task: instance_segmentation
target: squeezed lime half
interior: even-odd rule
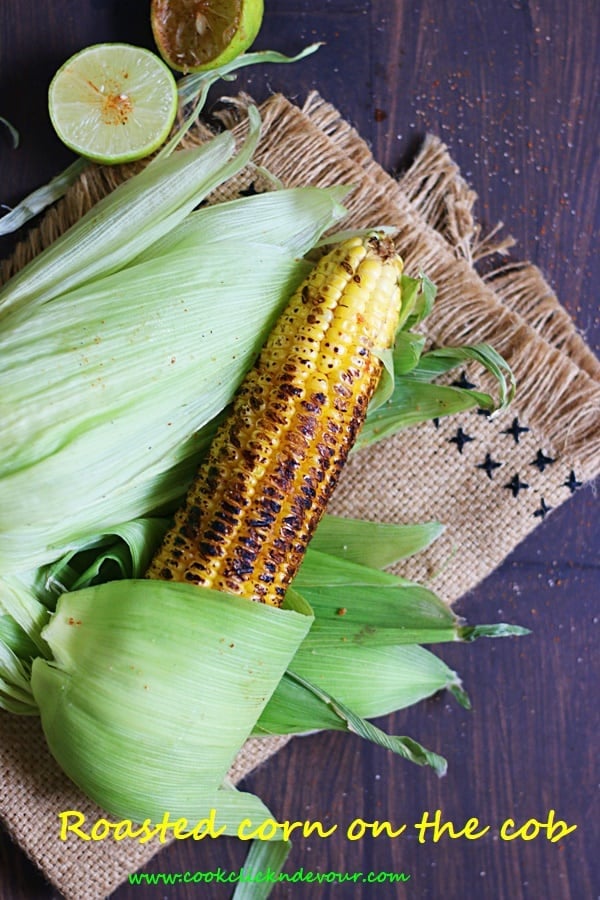
[[[245,51],[254,41],[262,24],[264,9],[263,0],[151,0],[151,21],[155,42],[162,57],[173,69],[183,72],[198,72],[216,68],[232,60]]]

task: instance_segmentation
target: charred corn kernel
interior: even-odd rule
[[[392,345],[399,316],[401,262],[388,238],[356,238],[345,240],[320,260],[305,282],[295,292],[234,399],[230,415],[217,434],[182,507],[148,571],[148,577],[190,582],[237,594],[272,605],[280,605],[286,589],[297,570],[312,533],[322,515],[378,383],[383,365],[376,352]]]

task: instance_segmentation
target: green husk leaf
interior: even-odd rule
[[[408,331],[413,328],[429,315],[434,305],[437,289],[435,284],[422,272],[417,278],[413,278],[403,273],[400,284],[401,288],[402,303],[398,327],[398,332],[404,330]]]
[[[396,337],[393,353],[393,357],[394,371],[396,375],[404,375],[413,371],[419,362],[426,342],[426,337],[419,333],[407,331],[400,331]]]
[[[489,638],[499,638],[517,636],[525,636],[531,633],[531,630],[521,626],[504,623],[497,623],[495,624],[470,626],[466,625],[462,626],[457,629],[457,638],[464,642],[471,642],[482,637]]]
[[[412,372],[412,377],[422,381],[429,381],[456,368],[466,362],[475,361],[496,378],[499,388],[499,397],[497,406],[499,410],[506,408],[514,397],[516,386],[514,376],[506,362],[494,348],[487,344],[480,344],[462,347],[445,347],[435,349],[423,354],[417,366]]]
[[[444,775],[447,767],[446,760],[428,750],[409,737],[388,735],[356,713],[344,702],[332,696],[327,689],[310,681],[300,673],[289,668],[255,727],[255,734],[300,733],[318,729],[342,730],[356,734],[364,739],[384,747],[416,764],[431,766],[438,775]]]
[[[251,877],[256,873],[270,871],[276,876],[281,872],[291,850],[291,841],[272,841],[252,840],[250,849],[243,866],[244,873]],[[247,880],[238,882],[231,900],[267,900],[273,888],[273,883]]]
[[[297,612],[314,618],[314,613],[311,606],[302,594],[298,592],[291,586],[286,592],[283,601],[282,608],[294,610]]]
[[[335,713],[312,692],[305,688],[286,671],[253,729],[253,736],[284,735],[299,735],[324,730],[346,730],[346,726]]]
[[[19,659],[23,661],[32,659],[39,654],[39,648],[29,637],[25,631],[15,620],[11,615],[5,614],[0,614],[0,643],[9,648]]]
[[[454,698],[464,709],[469,710],[471,709],[471,702],[468,695],[460,683],[455,683],[457,684],[448,685],[448,690]]]
[[[208,248],[223,241],[225,235],[230,246],[235,247],[238,241],[276,247],[296,255],[303,255],[312,245],[316,236],[347,213],[342,201],[349,191],[345,185],[322,189],[310,187],[283,189],[259,194],[250,198],[243,197],[215,204],[190,213],[183,221],[136,258],[136,265],[165,256],[174,251],[197,253],[200,240],[203,248]],[[294,229],[281,227],[284,221],[294,222]]]
[[[99,202],[73,226],[13,277],[0,292],[0,314],[5,315],[26,305],[29,317],[33,308],[91,281],[118,271],[182,220],[208,193],[243,167],[251,157],[259,137],[260,121],[256,109],[252,106],[249,110],[250,130],[245,143],[232,160],[235,144],[233,136],[227,131],[197,148],[181,151],[166,158],[153,160],[138,174],[127,180]]]
[[[369,410],[375,410],[379,408],[389,401],[393,394],[394,388],[394,368],[393,355],[391,349],[379,349],[373,351],[383,364],[381,376],[374,394],[369,403]]]
[[[297,62],[317,51],[321,45],[320,42],[309,45],[294,56],[290,57],[277,51],[268,50],[247,52],[240,55],[225,65],[206,72],[191,73],[178,80],[178,91],[181,102],[185,105],[197,101],[198,97],[217,80],[228,76],[239,69],[258,64],[284,64]]]
[[[230,766],[311,625],[311,617],[194,586],[149,580],[117,581],[63,595],[43,636],[53,652],[53,661],[33,661],[31,683],[49,748],[67,775],[96,802],[113,814],[137,821],[147,818],[160,819],[166,809],[174,816],[194,819],[202,815],[207,797],[217,792]]]
[[[496,405],[490,395],[472,390],[467,390],[456,387],[425,383],[411,379],[407,376],[398,376],[393,395],[388,403],[369,414],[358,436],[354,449],[359,449],[391,436],[403,429],[437,418],[458,413],[472,408],[495,409]]]
[[[293,583],[295,591],[301,594],[315,615],[315,621],[301,648],[308,653],[341,646],[352,648],[359,646],[380,647],[411,644],[433,644],[458,641],[470,642],[481,637],[505,637],[525,635],[528,631],[519,626],[504,623],[470,626],[430,589],[392,574],[322,552],[314,548],[311,542],[300,570]]]
[[[4,641],[0,634],[0,707],[12,713],[22,715],[37,715],[37,708],[31,692],[28,667]]]
[[[255,227],[266,221],[279,226],[276,244],[257,243],[251,230],[244,242],[228,243],[226,218],[218,230],[211,209],[210,252],[202,253],[201,232],[197,231],[196,251],[176,244],[169,253],[133,262],[121,271],[58,297],[19,319],[16,315],[5,318],[0,336],[3,350],[0,360],[0,410],[4,425],[0,438],[0,527],[4,571],[49,563],[93,536],[178,502],[194,472],[199,458],[214,430],[211,421],[229,402],[288,297],[307,271],[299,256],[325,228],[341,214],[340,192],[307,188],[244,200],[255,211]]]
[[[432,643],[453,641],[457,640],[457,627],[463,623],[431,590],[393,575],[333,557],[310,548],[300,570],[294,581],[294,587],[310,605],[315,614],[315,622],[305,642],[306,647],[347,645],[353,647],[362,645],[383,646],[394,644]]]
[[[34,217],[63,196],[69,187],[76,182],[82,172],[89,164],[86,160],[78,159],[58,175],[51,179],[49,183],[35,190],[28,195],[7,213],[0,218],[0,236],[15,232]]]
[[[129,578],[141,578],[147,569],[155,549],[159,544],[168,525],[168,520],[161,518],[144,518],[124,523],[116,527],[111,533],[100,535],[91,542],[85,542],[79,547],[74,548],[58,560],[45,568],[42,578],[43,587],[39,593],[40,601],[49,603],[62,593],[80,589],[104,581]]]
[[[26,576],[14,575],[7,575],[0,578],[0,616],[9,616],[24,633],[29,641],[37,648],[37,652],[45,656],[48,652],[48,646],[41,636],[41,632],[48,622],[49,613],[47,608],[39,602],[32,590]]]
[[[4,117],[0,115],[0,124],[4,125],[8,130],[13,145],[13,149],[17,149],[19,145],[20,137],[18,130]]]
[[[239,791],[231,786],[227,785],[217,790],[213,795],[209,794],[203,799],[198,794],[197,808],[200,812],[199,818],[203,817],[202,811],[216,810],[218,817],[218,822],[226,827],[226,834],[235,835],[242,821],[249,819],[260,822],[272,817],[271,812],[258,797],[248,792]]]
[[[299,649],[290,666],[295,673],[303,676],[347,705],[359,715],[368,718],[378,717],[410,706],[460,682],[458,675],[432,652],[414,644],[382,646],[338,643],[323,646],[307,641]]]
[[[172,153],[198,119],[205,106],[210,89],[218,80],[232,81],[235,77],[234,73],[239,69],[258,64],[284,64],[296,62],[316,51],[321,44],[315,43],[307,47],[294,57],[289,57],[276,51],[263,51],[243,53],[224,65],[208,71],[188,74],[178,81],[178,93],[182,107],[193,104],[193,109],[188,114],[177,131],[161,149],[156,158],[164,158]]]
[[[443,533],[444,526],[437,522],[409,525],[374,522],[326,514],[319,524],[311,540],[309,554],[316,550],[373,568],[382,569],[426,549]]]

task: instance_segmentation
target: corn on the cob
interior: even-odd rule
[[[309,540],[323,512],[364,417],[381,375],[382,363],[376,352],[392,345],[399,315],[401,262],[390,240],[374,236],[345,240],[323,257],[294,295],[235,397],[230,415],[217,434],[182,507],[147,573],[148,577],[195,583],[277,606],[281,604],[286,588],[297,571]]]

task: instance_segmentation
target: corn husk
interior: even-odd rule
[[[224,408],[253,360],[289,293],[307,272],[302,255],[343,212],[339,202],[346,189],[322,190],[304,187],[236,201],[234,215],[227,209],[199,211],[152,254],[148,251],[121,269],[40,303],[36,300],[6,314],[0,329],[0,407],[4,425],[0,438],[0,561],[3,574],[38,566],[55,559],[94,536],[173,502],[184,492],[207,438],[200,431]]]
[[[158,822],[166,811],[194,822],[216,807],[221,816],[256,816],[257,802],[222,786],[229,768],[309,628],[312,618],[292,609],[282,610],[193,586],[146,580],[123,580],[62,595],[55,615],[43,633],[52,653],[52,660],[35,659],[30,683],[50,750],[69,777],[110,814],[139,821],[149,818]]]
[[[303,734],[318,730],[342,730],[381,746],[417,765],[431,767],[439,777],[445,775],[447,770],[447,762],[442,756],[426,748],[410,737],[388,734],[359,714],[352,708],[315,682],[310,681],[293,670],[288,670],[279,683],[277,689],[254,728],[255,736],[279,734]],[[356,663],[360,665],[360,653]]]
[[[325,514],[319,525],[310,543],[311,551],[319,551],[350,562],[360,563],[375,569],[383,569],[399,561],[410,557],[430,546],[444,531],[444,525],[435,521],[409,525],[374,522]]]

